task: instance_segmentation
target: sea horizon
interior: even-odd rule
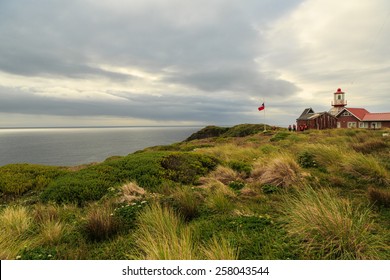
[[[164,128],[165,127],[204,127],[209,125],[131,125],[121,126],[111,125],[107,125],[105,126],[30,126],[0,127],[0,129],[60,129],[65,128],[63,129],[84,128],[130,128],[143,127],[147,128],[160,127]],[[230,126],[228,125],[215,125],[218,126]]]
[[[76,127],[36,127],[0,128],[0,166],[11,164],[21,163],[38,164],[60,166],[73,166],[103,161],[109,157],[114,156],[125,156],[134,152],[150,147],[162,145],[168,145],[183,141],[193,133],[199,130],[203,126],[89,126],[87,127],[80,126]]]

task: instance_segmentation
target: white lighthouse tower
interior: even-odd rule
[[[344,108],[347,104],[347,102],[345,99],[345,92],[343,92],[339,87],[335,93],[334,91],[334,98],[331,104],[334,107],[329,110],[329,113],[333,115],[337,115],[340,111],[344,109]]]

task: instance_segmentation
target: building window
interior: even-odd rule
[[[364,122],[359,122],[359,128],[368,128],[368,123]]]
[[[350,113],[346,111],[344,112],[343,112],[342,116],[351,116],[351,113]]]
[[[371,124],[371,128],[376,129],[377,128],[381,128],[381,122],[372,122]]]
[[[357,127],[357,123],[355,122],[348,122],[347,127],[350,128],[356,128]]]

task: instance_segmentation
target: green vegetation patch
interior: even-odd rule
[[[0,168],[0,192],[7,194],[17,195],[21,195],[31,190],[39,189],[43,189],[49,185],[51,181],[62,175],[69,173],[63,169],[59,167],[45,166],[41,165],[25,164],[11,164],[1,167]]]
[[[274,135],[273,136],[270,140],[272,142],[276,142],[287,139],[291,134],[292,133],[281,131],[283,132],[279,132]]]
[[[208,126],[196,132],[186,139],[186,141],[190,141],[198,139],[203,139],[207,138],[218,137],[222,135],[228,131],[230,129],[226,127],[210,126]]]
[[[58,203],[76,203],[80,205],[84,204],[89,201],[98,200],[108,193],[109,188],[116,186],[127,181],[136,181],[139,186],[148,189],[153,189],[161,184],[161,170],[160,162],[165,153],[159,152],[151,152],[147,153],[135,153],[121,159],[104,163],[86,168],[59,178],[52,182],[42,193],[41,198],[45,201],[54,201]]]
[[[264,124],[241,124],[229,128],[225,127],[212,126],[208,126],[193,134],[185,141],[189,141],[193,140],[217,137],[224,137],[222,138],[231,137],[243,137],[256,134],[264,131]],[[268,125],[266,129],[271,129]]]
[[[215,169],[218,163],[218,160],[210,156],[192,153],[174,153],[164,157],[161,162],[161,166],[163,167],[164,171],[164,177],[173,181],[185,184],[194,184],[200,176],[206,175],[206,174]]]

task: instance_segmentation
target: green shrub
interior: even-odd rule
[[[52,248],[42,247],[36,247],[32,248],[24,248],[19,252],[17,257],[15,258],[22,260],[49,260],[56,259],[57,252],[56,249]]]
[[[279,132],[274,135],[270,140],[272,142],[276,142],[287,139],[291,134],[292,133],[286,132],[282,132],[284,131],[280,132]]]
[[[191,141],[191,140],[208,138],[213,137],[243,137],[256,134],[264,131],[264,124],[241,124],[229,128],[223,127],[212,126],[208,126],[195,133],[189,137],[186,141]],[[266,126],[268,130],[271,127]]]
[[[266,194],[274,193],[275,192],[279,190],[278,187],[277,187],[273,185],[266,184],[262,186],[262,191]]]
[[[160,163],[162,157],[167,153],[155,152],[140,153],[132,154],[126,157],[86,168],[61,177],[52,182],[42,193],[41,198],[45,201],[54,201],[58,203],[75,203],[82,205],[89,201],[99,200],[108,193],[110,188],[122,183],[130,181],[136,181],[139,186],[146,189],[154,189],[162,183],[161,176],[162,170]]]
[[[198,220],[193,224],[196,238],[201,241],[210,240],[212,244],[217,231],[219,236],[222,236],[230,245],[230,247],[236,248],[237,258],[241,260],[266,259],[278,259],[297,258],[296,253],[295,244],[295,240],[293,243],[291,237],[287,237],[284,229],[274,223],[269,215],[240,216],[224,215],[215,215],[202,219]]]
[[[314,155],[306,150],[298,155],[298,162],[301,167],[306,168],[313,168],[318,167],[318,165],[314,158]]]
[[[100,179],[98,175],[88,176],[82,176],[88,174],[83,173],[79,173],[72,176],[70,175],[62,177],[53,182],[45,189],[41,195],[41,199],[44,201],[54,201],[58,203],[76,203],[79,205],[83,205],[89,201],[98,200],[104,196],[108,191],[109,188],[113,185],[110,181],[100,177]]]
[[[136,219],[138,214],[144,207],[147,203],[146,201],[136,201],[129,204],[125,204],[119,205],[113,210],[114,216],[118,223],[119,229],[123,231],[124,232],[126,232],[136,227]]]
[[[48,186],[49,183],[56,178],[63,175],[68,172],[58,167],[45,166],[41,165],[25,164],[11,164],[1,167],[0,168],[0,192],[7,193],[5,194],[21,195],[31,190],[38,189],[42,189]]]
[[[204,176],[205,175],[216,168],[218,161],[214,158],[209,156],[191,153],[174,153],[164,157],[161,162],[161,166],[162,166],[164,170],[164,177],[173,181],[185,184],[194,184],[200,176]]]
[[[240,173],[244,173],[247,176],[249,176],[252,170],[252,166],[249,164],[244,162],[236,161],[232,161],[228,163],[229,167],[230,167],[234,170]]]
[[[225,132],[229,130],[229,128],[223,127],[212,126],[208,126],[204,128],[197,132],[196,132],[186,139],[186,141],[192,141],[192,140],[208,138],[214,137],[218,137],[225,133]]]
[[[127,156],[122,159],[115,161],[109,164],[115,170],[114,174],[116,182],[120,182],[122,183],[130,181],[136,181],[139,186],[147,190],[152,190],[159,186],[163,182],[161,177],[163,170],[160,163],[163,157],[170,153],[164,152],[159,151],[157,152],[142,152],[131,154]]]
[[[256,134],[263,131],[264,129],[264,125],[262,124],[239,124],[241,125],[237,125],[230,128],[222,135],[225,137],[244,137],[250,135]]]
[[[232,189],[236,191],[238,191],[244,188],[245,187],[245,183],[241,181],[233,181],[229,183],[228,186]]]

